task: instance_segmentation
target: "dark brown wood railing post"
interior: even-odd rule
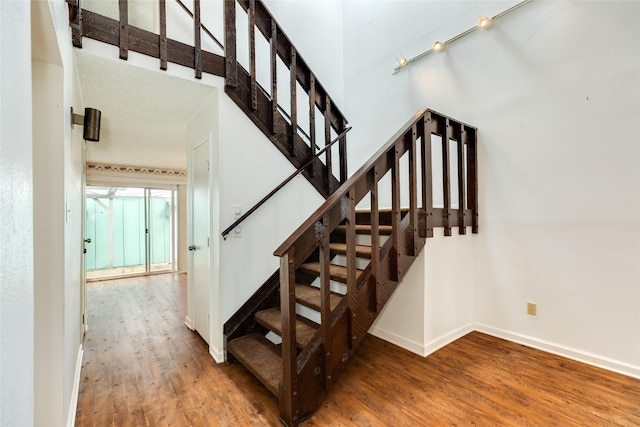
[[[258,99],[256,73],[256,63],[255,40],[256,8],[255,0],[249,0],[248,18],[249,44],[249,66],[250,88],[251,110],[256,111],[258,106]]]
[[[291,130],[291,137],[290,154],[295,157],[295,146],[297,134],[298,121],[297,120],[297,52],[292,44],[290,55],[290,86]]]
[[[167,32],[166,25],[167,24],[166,17],[166,0],[159,0],[159,48],[160,70],[167,70]]]
[[[369,174],[369,178],[371,183],[370,200],[371,214],[370,212],[371,234],[371,269],[374,281],[371,287],[371,295],[373,311],[377,313],[382,307],[381,290],[379,288],[381,284],[379,229],[379,208],[378,189],[379,173],[375,165]]]
[[[328,95],[325,95],[324,125],[325,146],[331,139],[331,100]],[[331,150],[327,150],[325,163],[326,169],[326,177],[325,175],[326,188],[329,194],[333,193],[333,187],[331,178],[332,176],[332,155]]]
[[[328,390],[331,386],[331,372],[329,372],[329,361],[331,357],[330,349],[332,348],[331,321],[331,316],[330,297],[331,293],[330,284],[330,263],[331,259],[329,241],[330,232],[329,227],[329,215],[325,214],[322,218],[322,223],[320,226],[320,255],[319,259],[320,265],[320,283],[321,305],[321,330],[323,350],[323,363],[325,382],[325,389]]]
[[[225,16],[225,86],[233,88],[237,87],[238,81],[237,63],[236,28],[236,0],[225,0],[224,6]]]
[[[271,26],[270,51],[271,81],[271,132],[276,134],[276,126],[278,114],[277,87],[277,61],[278,39],[277,23],[272,19],[270,20]]]
[[[420,230],[422,237],[433,237],[433,197],[432,193],[433,189],[432,158],[432,114],[428,110],[423,117],[422,125],[423,129],[421,165],[422,173],[422,201],[425,212],[425,230]]]
[[[452,235],[450,223],[450,211],[451,207],[450,186],[450,164],[449,147],[451,136],[451,127],[448,118],[443,119],[442,134],[442,160],[443,182],[442,182],[444,206],[443,214],[444,234],[446,236],[450,236]]]
[[[357,340],[358,322],[357,314],[358,310],[358,302],[356,282],[356,226],[355,203],[355,195],[352,189],[342,200],[342,216],[346,218],[346,223],[347,227],[346,232],[347,295],[348,304],[350,313],[350,329],[349,338],[350,348],[353,348]]]
[[[413,228],[412,249],[411,255],[417,255],[418,251],[418,239],[419,235],[418,230],[418,218],[417,195],[417,177],[416,152],[417,130],[417,123],[413,123],[409,144],[409,182],[410,212],[409,211],[410,218],[410,222]]]
[[[72,41],[73,46],[77,48],[82,48],[82,11],[81,4],[80,0],[67,0],[68,5],[70,26],[71,27]]]
[[[194,62],[195,78],[200,79],[202,78],[202,60],[201,37],[201,25],[200,4],[200,0],[194,0]]]
[[[458,204],[459,208],[458,213],[458,224],[459,234],[463,235],[466,234],[465,218],[466,198],[465,189],[466,175],[465,171],[467,166],[464,163],[464,157],[465,145],[463,141],[466,137],[466,133],[464,128],[462,125],[458,124],[457,153],[458,184]]]
[[[310,127],[309,131],[310,141],[311,155],[315,156],[317,150],[316,135],[315,113],[316,107],[316,95],[315,76],[311,71],[309,79],[309,115]],[[310,172],[311,176],[315,176],[315,162],[311,164]]]
[[[391,211],[392,233],[391,237],[393,249],[393,255],[391,259],[393,265],[390,268],[392,280],[396,281],[400,281],[401,279],[399,272],[400,268],[400,227],[401,217],[400,194],[399,164],[400,150],[398,146],[398,140],[391,149],[391,151],[393,162],[391,169],[391,179],[392,201]]]
[[[128,59],[128,43],[129,35],[128,12],[128,0],[119,0],[119,58],[126,60]]]
[[[340,166],[340,182],[343,183],[348,179],[347,162],[347,153],[346,140],[346,136],[340,140],[339,147],[339,152],[340,160],[339,158]],[[347,124],[345,118],[340,118],[341,124],[340,133],[346,128]]]
[[[293,248],[280,259],[281,306],[282,348],[283,376],[282,380],[280,402],[280,412],[282,420],[289,426],[293,426],[297,425],[297,355],[296,332],[295,293],[295,279],[294,250]]]
[[[478,233],[478,185],[477,162],[477,130],[469,127],[465,133],[467,136],[467,175],[468,205],[472,215],[472,233]]]

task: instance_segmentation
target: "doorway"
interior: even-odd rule
[[[176,229],[176,188],[123,187],[107,186],[86,186],[86,223],[86,250],[85,267],[87,280],[176,271],[176,244],[177,240]]]

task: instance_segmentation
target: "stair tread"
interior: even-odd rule
[[[355,245],[356,256],[363,258],[371,258],[372,251],[371,246],[361,245]],[[330,249],[334,252],[343,255],[347,253],[347,247],[346,243],[330,243]]]
[[[296,284],[296,301],[319,312],[321,308],[321,298],[320,289],[310,285]],[[340,301],[342,297],[341,295],[334,293],[330,293],[330,310],[334,310]]]
[[[335,280],[343,283],[347,282],[347,267],[331,264],[330,265],[330,276],[332,280]],[[303,271],[312,274],[320,275],[320,263],[316,262],[302,264],[299,268]],[[356,280],[363,271],[356,269]]]
[[[282,361],[280,349],[279,347],[260,334],[251,334],[235,339],[227,344],[227,350],[234,356],[266,386],[274,395],[278,396],[278,385],[282,377]]]
[[[356,224],[355,228],[356,234],[371,234],[371,225],[365,224]],[[380,235],[388,235],[392,234],[393,227],[390,225],[378,225],[378,231]],[[338,225],[334,230],[341,233],[346,233],[346,225]]]
[[[270,309],[260,311],[255,314],[255,319],[261,324],[282,337],[282,321],[280,308],[272,308]],[[304,348],[314,336],[318,328],[318,325],[300,316],[296,316],[296,343],[299,348]]]

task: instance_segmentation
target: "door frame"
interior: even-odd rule
[[[190,138],[188,161],[187,215],[187,242],[193,242],[193,177],[192,154],[194,148],[205,140],[209,140],[209,194],[210,210],[209,218],[210,222],[209,233],[210,237],[209,254],[209,320],[210,338],[209,351],[214,360],[219,363],[224,362],[226,357],[224,346],[223,325],[221,318],[221,308],[220,283],[221,267],[220,262],[221,252],[220,193],[218,184],[219,180],[219,151],[217,130],[208,130],[208,138]],[[187,314],[185,318],[185,325],[193,330],[192,313],[193,315],[192,289],[193,259],[192,255],[187,255]]]

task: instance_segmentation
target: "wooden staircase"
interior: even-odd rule
[[[274,253],[280,260],[280,267],[224,325],[229,362],[239,361],[265,385],[279,401],[281,421],[288,426],[294,426],[313,413],[343,371],[369,329],[436,227],[443,228],[445,236],[451,236],[454,226],[462,234],[478,232],[477,137],[475,128],[434,111],[424,110],[416,114],[353,175],[348,177],[346,164],[346,120],[311,70],[260,0],[225,0],[225,57],[201,50],[199,0],[193,2],[194,42],[191,46],[166,38],[166,0],[159,0],[159,35],[128,24],[127,0],[119,0],[119,20],[111,19],[81,8],[78,0],[67,0],[73,45],[81,48],[83,36],[119,47],[120,57],[126,59],[130,50],[158,58],[161,69],[166,70],[168,62],[194,68],[196,79],[204,72],[225,77],[225,91],[274,144],[327,200]],[[236,13],[247,13],[249,41],[249,65],[245,68],[238,63],[236,48]],[[263,87],[258,83],[256,71],[256,37],[264,37],[270,48],[270,87]],[[288,112],[278,97],[277,73],[284,65],[289,76]],[[298,112],[298,101],[304,97],[308,107],[308,123]],[[434,147],[438,147],[439,159],[432,158]],[[437,195],[438,206],[434,206],[434,191]],[[442,171],[434,178],[434,170]]]
[[[313,413],[344,369],[369,329],[436,227],[442,227],[446,236],[452,235],[452,228],[457,226],[459,234],[466,234],[468,226],[474,234],[478,232],[477,211],[476,129],[432,110],[425,110],[418,113],[357,172],[346,182],[273,253],[281,259],[280,268],[225,325],[229,361],[239,360],[279,399],[281,419],[285,425],[294,426]],[[434,186],[432,150],[436,145],[441,153],[442,177]],[[434,207],[434,189],[442,191],[443,207]],[[452,200],[452,182],[457,198]]]

